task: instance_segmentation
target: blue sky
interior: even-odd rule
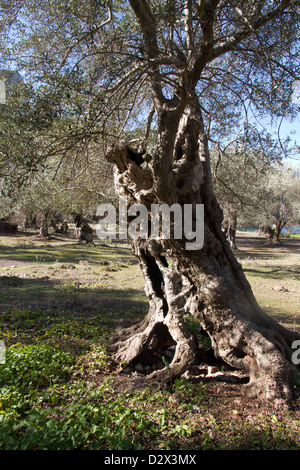
[[[298,155],[295,155],[295,157],[291,159],[288,158],[285,160],[293,166],[296,166],[300,164],[300,117],[298,114],[298,116],[292,123],[291,121],[287,119],[282,121],[282,122],[279,129],[279,136],[282,141],[284,141],[286,137],[290,137],[291,139],[291,144],[295,142],[299,146],[299,150]],[[277,127],[273,132],[277,133]]]
[[[261,127],[262,130],[266,130],[273,135],[276,140],[278,136],[283,143],[287,137],[291,137],[290,146],[291,146],[295,143],[299,148],[299,152],[291,158],[286,158],[285,161],[293,166],[298,166],[300,163],[300,113],[297,118],[292,121],[289,119],[278,120],[277,122],[272,124],[265,119],[260,122],[256,120],[255,121],[258,131]]]

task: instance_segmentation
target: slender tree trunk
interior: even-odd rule
[[[93,230],[90,226],[84,219],[82,215],[78,213],[79,214],[75,214],[74,219],[74,221],[76,225],[76,227],[79,231],[79,241],[80,243],[87,242],[85,243],[90,244],[94,245],[93,238]]]
[[[268,244],[272,244],[273,242],[275,230],[269,226],[266,226],[265,232],[267,235],[267,242]]]
[[[236,225],[230,225],[229,230],[229,240],[230,244],[233,249],[237,249],[236,240]]]
[[[224,362],[248,375],[247,393],[251,396],[259,396],[280,401],[291,398],[289,379],[294,366],[290,362],[291,342],[300,335],[285,329],[264,313],[257,303],[243,272],[221,230],[222,213],[212,190],[208,145],[199,105],[195,100],[193,106],[178,121],[168,122],[165,115],[159,116],[157,147],[152,157],[144,156],[151,163],[147,166],[136,163],[143,154],[124,143],[114,146],[107,155],[108,160],[115,163],[117,187],[121,195],[127,195],[129,204],[136,202],[145,204],[149,210],[152,203],[183,204],[205,204],[204,247],[198,250],[186,250],[184,239],[135,240],[132,246],[139,260],[145,283],[145,290],[149,300],[149,311],[144,321],[128,329],[117,332],[112,348],[115,361],[130,364],[153,361],[155,356],[172,345],[176,345],[174,358],[168,367],[151,373],[150,378],[165,380],[180,375],[195,362],[197,355],[197,342],[184,321],[184,314],[188,313],[197,318],[210,338],[215,356],[221,358]]]
[[[237,217],[237,210],[233,207],[229,206],[229,208],[227,208],[226,220],[225,224],[223,221],[224,227],[224,234],[227,240],[229,241],[231,248],[236,249],[237,249],[236,240]]]
[[[27,214],[24,222],[24,228],[35,228],[36,230],[36,214],[29,214],[28,216]]]
[[[54,230],[55,234],[56,233],[60,230],[59,229],[58,227],[55,219],[53,215],[50,220],[50,225]]]
[[[283,219],[279,219],[275,224],[275,228],[274,232],[273,241],[274,243],[279,244],[281,243],[279,238],[282,230],[285,225],[286,225],[287,221]]]
[[[43,215],[43,218],[41,223],[38,237],[41,238],[46,238],[49,236],[50,214],[49,212],[45,212]]]

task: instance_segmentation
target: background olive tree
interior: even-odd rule
[[[269,155],[258,149],[254,150],[236,142],[223,150],[214,147],[211,153],[214,191],[223,210],[224,216],[223,224],[224,228],[235,227],[263,227],[269,242],[278,243],[282,228],[286,226],[292,227],[299,224],[299,199],[300,181],[296,169],[281,162],[278,158],[274,160],[275,150],[270,144],[269,149]],[[231,240],[232,245],[236,248],[236,244]],[[266,233],[269,226],[270,232]]]
[[[267,183],[263,189],[261,199],[261,211],[260,216],[256,218],[260,224],[264,226],[268,225],[273,228],[270,241],[278,244],[280,235],[283,228],[290,229],[300,224],[300,207],[299,200],[300,180],[296,170],[291,167],[279,165],[275,167],[269,176]]]

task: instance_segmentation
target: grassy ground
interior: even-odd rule
[[[72,239],[58,238],[42,243],[29,234],[12,237],[0,237],[0,338],[6,345],[6,363],[0,365],[0,449],[251,449],[300,449],[300,413],[298,385],[295,380],[295,400],[290,411],[274,409],[272,403],[264,404],[258,401],[244,399],[241,384],[222,382],[193,383],[185,379],[177,379],[169,390],[156,384],[145,387],[138,373],[130,376],[111,370],[105,346],[114,330],[126,321],[144,317],[147,307],[140,270],[127,244],[97,243],[95,247],[80,246]],[[285,239],[281,248],[270,248],[259,244],[262,240],[254,235],[239,234],[237,255],[260,303],[266,311],[291,329],[300,330],[299,299],[300,240]]]

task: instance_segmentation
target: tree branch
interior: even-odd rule
[[[144,145],[146,146],[148,140],[150,135],[152,121],[155,111],[155,109],[153,105],[149,113],[147,120],[146,131],[144,139]]]
[[[88,31],[83,34],[80,38],[78,38],[76,42],[70,45],[65,54],[61,62],[60,67],[61,68],[64,66],[70,54],[76,46],[77,46],[82,42],[84,41],[93,34],[97,33],[99,30],[112,21],[113,14],[112,5],[112,0],[108,0],[107,4],[108,12],[108,19],[103,22],[99,25],[92,31]]]
[[[262,14],[258,19],[256,11],[252,16],[252,21],[243,21],[246,23],[245,27],[241,29],[234,34],[229,37],[224,43],[214,48],[211,55],[210,60],[211,61],[220,56],[235,49],[238,44],[249,37],[252,32],[258,30],[271,21],[276,18],[284,12],[287,8],[291,6],[291,0],[282,0],[281,4],[276,8],[264,16]]]
[[[192,52],[192,47],[194,42],[193,39],[192,18],[192,7],[191,0],[186,0],[186,2],[184,8],[185,24],[185,28],[186,44],[188,52],[189,57]]]
[[[194,88],[200,77],[202,71],[204,67],[208,62],[213,50],[213,41],[214,37],[213,28],[215,16],[215,10],[220,0],[202,0],[199,2],[198,11],[202,33],[203,37],[201,46],[200,53],[196,59],[194,68],[192,73],[192,77],[191,84]]]
[[[161,110],[181,113],[186,105],[186,83],[185,64],[173,57],[165,56],[160,56],[161,54],[158,43],[156,25],[148,0],[128,0],[137,18],[142,30],[145,42],[146,50],[148,56],[149,72],[154,102],[157,112],[162,111]],[[167,99],[163,93],[163,84],[166,82],[159,70],[159,65],[165,64],[170,65],[174,65],[181,70],[180,71],[182,81],[181,86],[177,88],[177,91],[172,99]]]
[[[143,34],[145,42],[147,54],[149,59],[156,59],[159,55],[160,52],[157,40],[157,34],[155,20],[153,16],[149,5],[147,0],[128,0],[140,24]],[[160,75],[159,71],[159,67],[153,61],[152,65],[151,70],[152,71],[151,78],[152,89],[154,94],[154,100],[157,106],[160,106],[167,101],[166,100],[163,95]]]
[[[139,22],[143,32],[149,58],[156,58],[159,54],[159,49],[157,41],[157,34],[155,21],[148,3],[147,0],[128,0]]]

